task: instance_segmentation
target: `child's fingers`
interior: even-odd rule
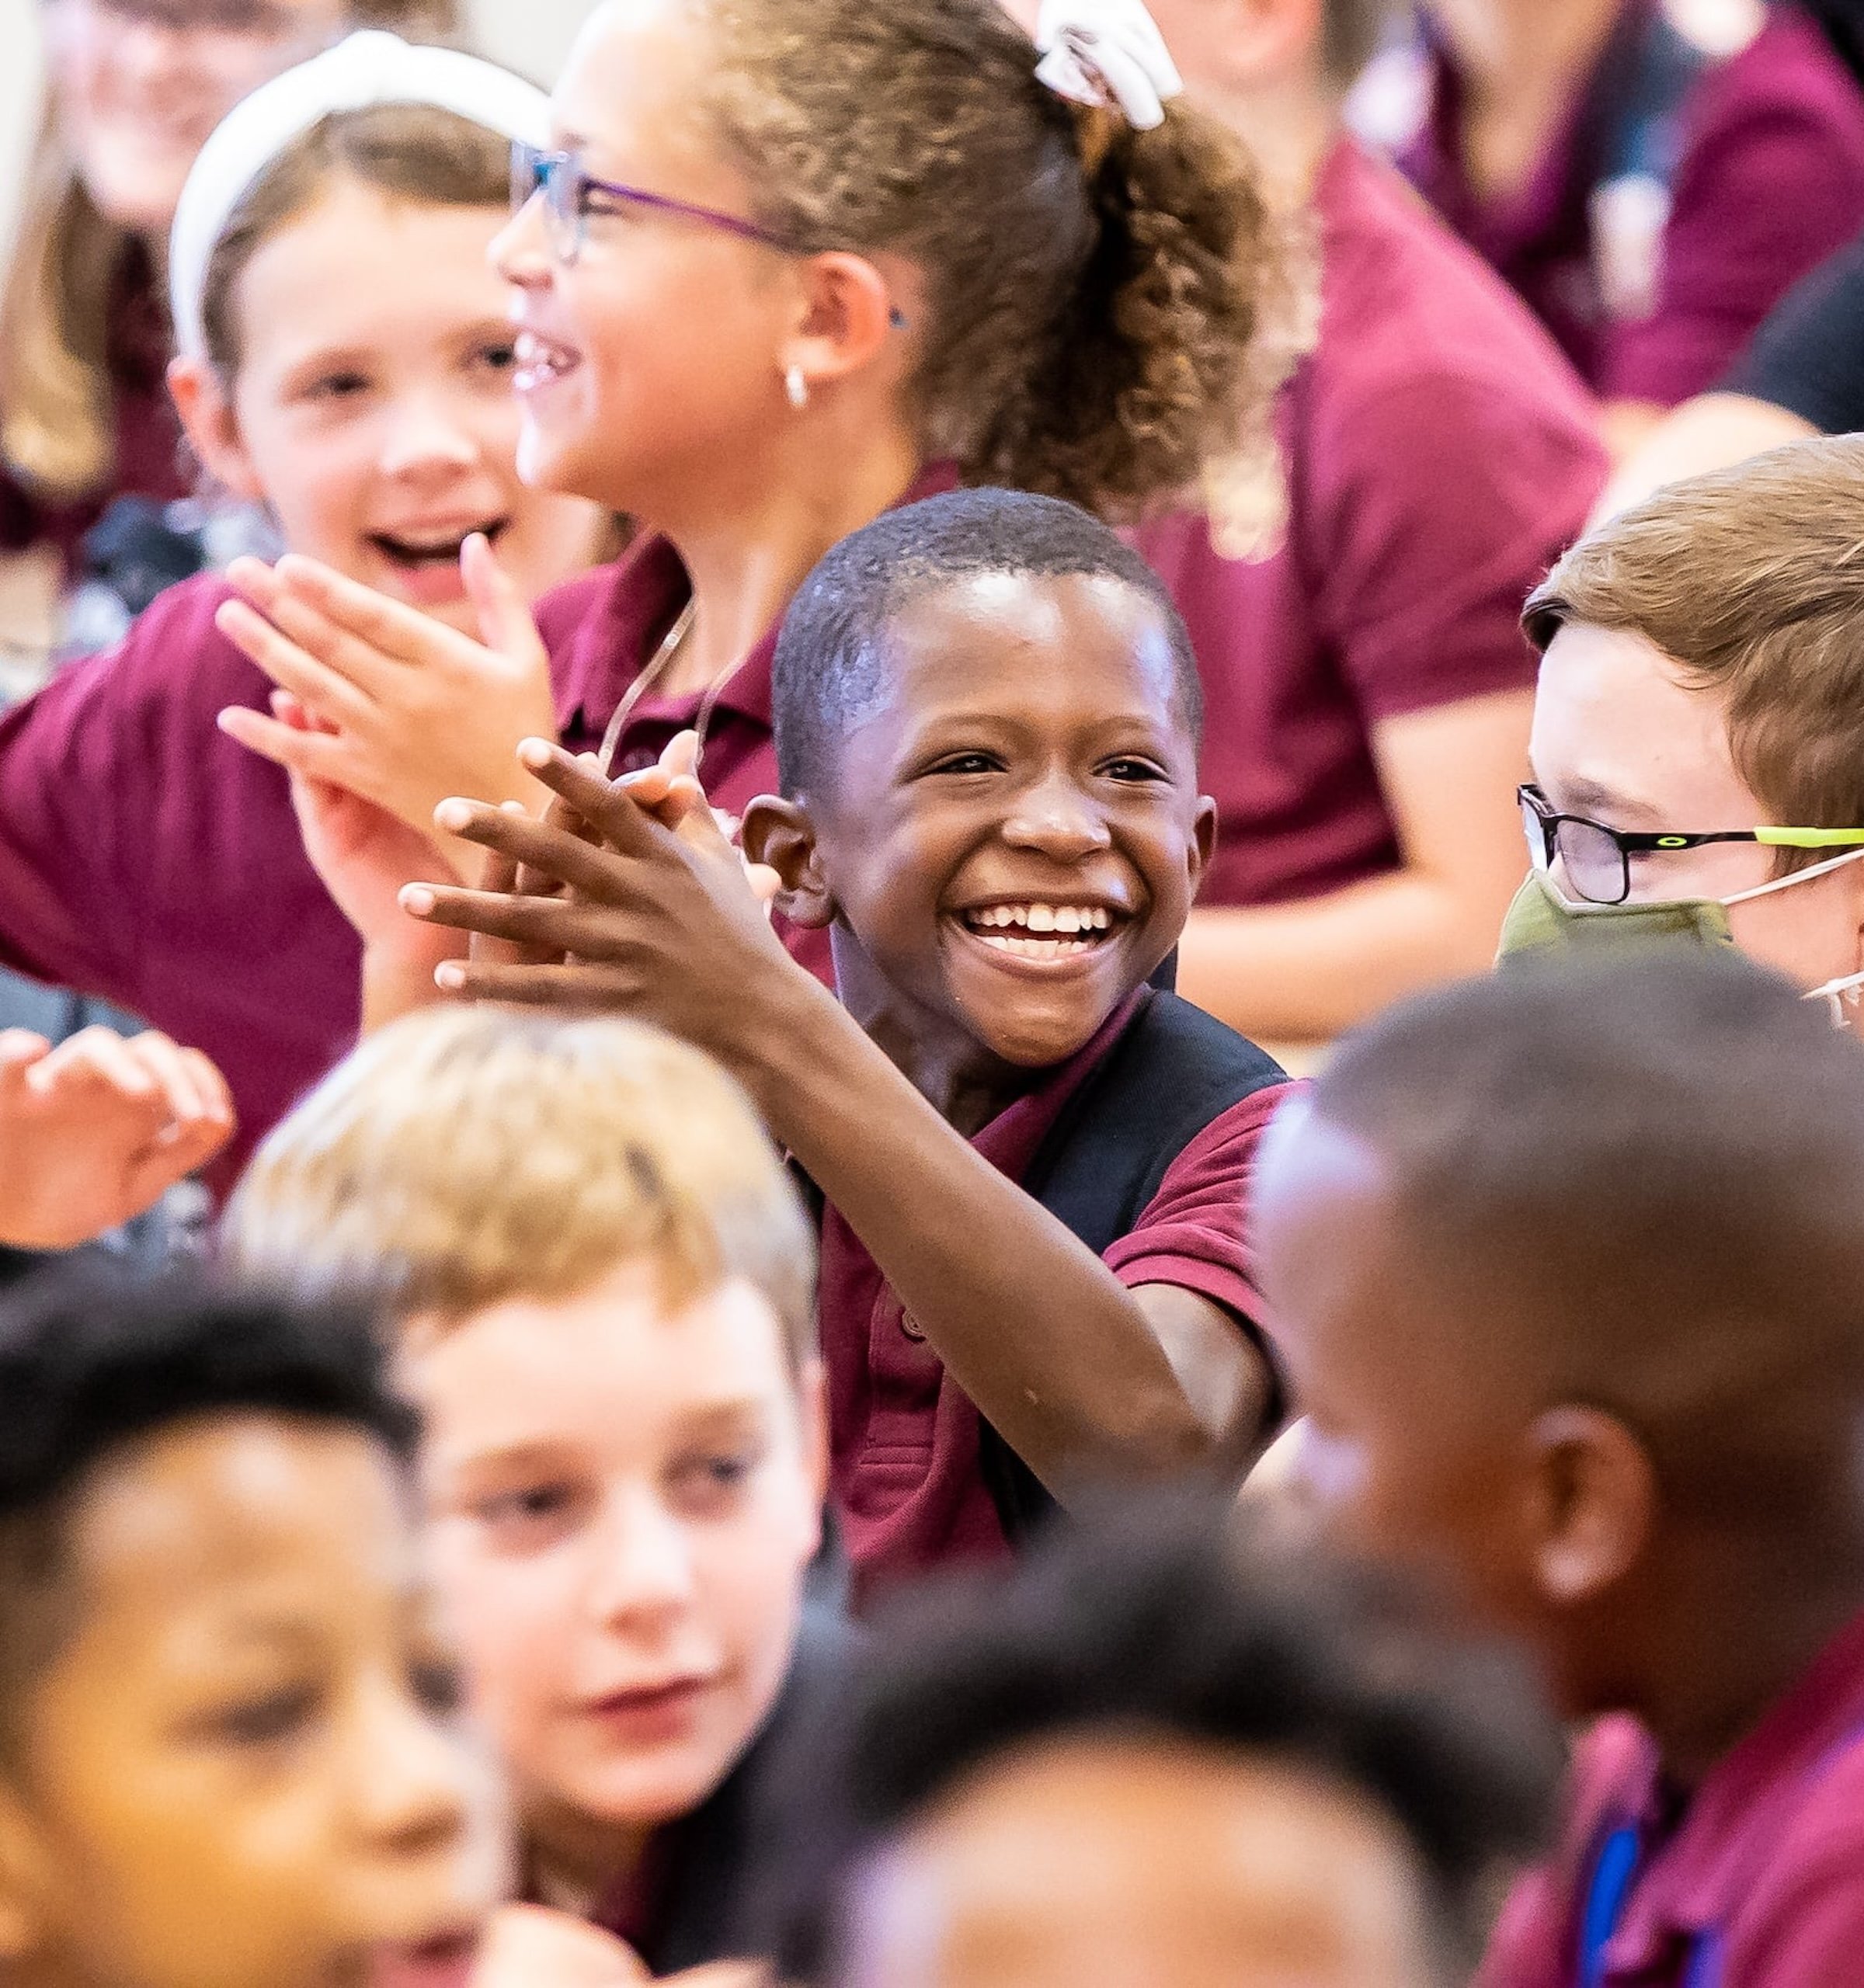
[[[398,900],[405,911],[426,924],[461,930],[553,954],[577,954],[599,959],[613,954],[617,944],[614,912],[607,908],[592,908],[570,900],[514,897],[416,884],[404,887]]]
[[[503,568],[488,539],[482,533],[474,533],[464,542],[461,556],[462,579],[485,646],[513,657],[523,657],[542,652],[543,645],[529,602],[520,588]]]
[[[223,1121],[231,1109],[223,1087],[217,1084],[212,1065],[196,1052],[192,1056],[169,1038],[157,1031],[148,1031],[131,1039],[126,1046],[129,1053],[158,1083],[176,1128]]]
[[[38,1033],[22,1028],[10,1028],[0,1031],[0,1075],[17,1075],[41,1060],[50,1053],[51,1045],[47,1039]]]
[[[315,616],[345,645],[344,656],[355,655],[371,673],[408,667],[443,667],[466,655],[482,659],[483,645],[438,622],[419,609],[393,599],[303,554],[287,554],[275,569],[283,593],[280,610],[289,603]],[[541,652],[541,645],[532,624],[530,652]]]
[[[443,802],[435,812],[435,824],[445,832],[502,854],[520,865],[527,878],[538,876],[605,902],[616,902],[626,888],[615,855],[606,846],[593,846],[582,838],[524,813],[492,808],[478,803],[454,799]]]
[[[107,1093],[120,1100],[147,1107],[153,1115],[166,1110],[158,1081],[131,1051],[123,1039],[110,1029],[99,1025],[85,1028],[54,1048],[31,1072],[32,1083],[41,1095],[70,1103],[82,1095],[97,1097]]]
[[[350,765],[351,754],[339,732],[320,725],[297,723],[266,716],[243,706],[224,707],[217,716],[217,728],[236,742],[294,775],[336,786],[344,784],[341,774]]]
[[[448,960],[435,970],[436,985],[450,995],[468,999],[570,1011],[630,1011],[640,997],[641,984],[638,975],[614,967],[577,964],[528,965]]]
[[[242,600],[227,600],[215,611],[215,627],[277,685],[291,692],[313,709],[321,711],[341,725],[363,725],[374,713],[374,703],[354,679],[315,655]]]
[[[621,789],[612,786],[554,742],[534,738],[522,742],[517,751],[520,763],[544,785],[598,828],[608,846],[621,853],[646,855],[655,850],[656,822]]]

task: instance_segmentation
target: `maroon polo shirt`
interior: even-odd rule
[[[858,1593],[865,1600],[881,1589],[947,1562],[997,1558],[1008,1549],[979,1462],[980,1416],[918,1332],[864,1245],[832,1206],[823,1219],[819,1314],[830,1403],[831,1492]],[[1249,1177],[1261,1135],[1289,1086],[1280,1084],[1250,1096],[1220,1115],[1178,1155],[1132,1231],[1106,1252],[1104,1260],[1127,1287],[1170,1284],[1200,1292],[1247,1321],[1260,1315],[1244,1219]],[[1020,1180],[1070,1097],[1112,1050],[1149,996],[1142,989],[1125,1001],[1087,1045],[982,1129],[971,1144],[1010,1179]]]
[[[1628,0],[1615,30],[1574,94],[1544,154],[1521,187],[1483,200],[1469,183],[1461,137],[1462,83],[1446,50],[1433,42],[1426,57],[1424,119],[1400,158],[1406,172],[1448,221],[1529,303],[1601,397],[1673,405],[1714,384],[1786,290],[1864,225],[1864,99],[1814,22],[1788,4],[1775,5],[1759,33],[1740,53],[1707,63],[1681,106],[1670,214],[1657,240],[1647,297],[1613,309],[1600,271],[1608,248],[1594,201],[1602,169],[1595,138],[1613,79],[1623,75],[1657,0]]]
[[[113,283],[105,363],[111,385],[114,460],[110,485],[103,490],[71,501],[47,499],[16,479],[0,464],[0,551],[16,552],[41,544],[52,546],[61,557],[68,581],[77,571],[82,538],[116,496],[134,494],[165,502],[190,494],[182,461],[181,430],[165,384],[172,337],[166,308],[153,276],[146,252],[138,245],[127,251]]]
[[[1373,734],[1382,721],[1501,692],[1532,690],[1536,666],[1518,625],[1521,601],[1581,528],[1606,473],[1591,400],[1540,326],[1476,256],[1431,216],[1393,169],[1343,139],[1325,161],[1313,193],[1323,270],[1318,342],[1283,393],[1279,412],[1287,523],[1264,557],[1224,558],[1203,519],[1175,517],[1138,533],[1137,544],[1173,591],[1198,650],[1206,705],[1202,782],[1220,808],[1218,850],[1199,893],[1204,905],[1254,905],[1312,896],[1396,867],[1399,839],[1373,756]]]
[[[1858,1615],[1828,1643],[1802,1677],[1685,1800],[1664,1782],[1654,1743],[1631,1720],[1604,1720],[1581,1743],[1573,1771],[1569,1826],[1556,1862],[1524,1881],[1510,1899],[1479,1977],[1479,1988],[1577,1988],[1581,1913],[1598,1845],[1619,1827],[1636,1826],[1642,1836],[1641,1856],[1605,1959],[1602,1988],[1844,1988],[1864,1979],[1864,1614]],[[1715,1962],[1694,1960],[1706,1936]]]

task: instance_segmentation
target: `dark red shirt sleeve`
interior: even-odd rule
[[[1258,1318],[1263,1307],[1254,1287],[1247,1218],[1248,1195],[1261,1137],[1276,1108],[1295,1086],[1281,1084],[1243,1099],[1207,1125],[1177,1156],[1132,1231],[1111,1246],[1102,1259],[1128,1288],[1165,1283],[1195,1290],[1247,1320]]]

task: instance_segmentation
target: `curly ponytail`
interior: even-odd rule
[[[955,458],[965,481],[1031,489],[1125,520],[1183,497],[1212,462],[1247,450],[1262,436],[1281,365],[1275,329],[1293,290],[1292,264],[1243,148],[1217,123],[1174,102],[1160,128],[1141,134],[1105,113],[1077,111],[1036,80],[1034,45],[991,0],[702,0],[719,54],[711,107],[725,147],[757,192],[760,221],[803,248],[898,252],[923,271],[927,298],[913,391],[927,455]]]

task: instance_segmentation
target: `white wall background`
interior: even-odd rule
[[[39,111],[40,60],[37,18],[43,0],[0,0],[0,244],[9,235],[21,171],[36,132]],[[485,52],[547,85],[552,80],[576,30],[591,10],[596,0],[468,0],[475,41]]]

